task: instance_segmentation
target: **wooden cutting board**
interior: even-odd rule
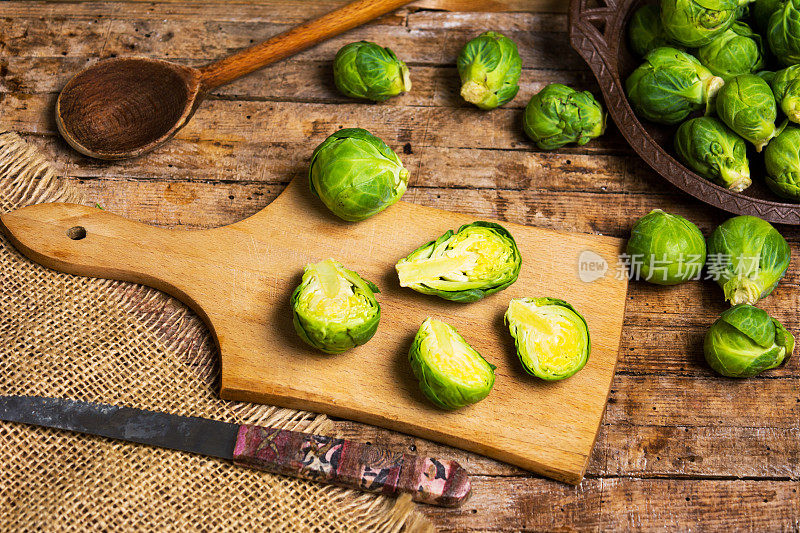
[[[14,245],[31,259],[52,268],[74,274],[136,282],[160,289],[183,301],[204,319],[217,341],[221,356],[221,395],[224,399],[267,403],[319,412],[393,429],[480,453],[568,483],[581,481],[600,425],[616,363],[624,313],[627,279],[616,279],[615,269],[623,241],[616,238],[554,231],[509,223],[502,224],[514,235],[522,255],[522,271],[516,284],[475,304],[458,304],[400,288],[394,268],[396,261],[426,242],[477,218],[403,202],[364,222],[346,223],[333,216],[309,191],[305,178],[296,178],[272,204],[250,218],[226,227],[197,231],[159,229],[94,208],[71,204],[40,204],[2,215],[2,228]],[[382,317],[378,331],[370,343],[339,355],[325,355],[308,348],[294,332],[289,304],[290,293],[299,284],[304,264],[332,257],[381,287]],[[548,383],[526,374],[517,359],[512,338],[502,320],[510,298],[550,296],[568,300],[587,318],[593,348],[586,368],[565,381]],[[450,413],[436,409],[421,393],[407,361],[408,348],[421,322],[430,315],[451,323],[497,369],[495,387],[485,401]],[[605,259],[609,271],[594,281],[582,281],[579,271],[582,265],[585,280]]]

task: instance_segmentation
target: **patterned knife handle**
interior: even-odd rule
[[[435,505],[451,507],[460,505],[469,495],[471,486],[468,474],[457,462],[416,456],[392,451],[386,448],[337,438],[249,425],[241,425],[233,454],[235,464],[267,471],[386,495],[396,495],[402,492],[410,493],[413,500]]]

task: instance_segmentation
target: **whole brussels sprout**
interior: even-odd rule
[[[720,90],[717,96],[716,105],[717,114],[722,121],[735,132],[753,144],[758,152],[774,137],[781,131],[775,124],[777,113],[775,98],[768,84],[761,77],[751,74],[743,74],[730,79]]]
[[[771,86],[776,100],[781,109],[792,122],[800,123],[800,65],[794,65],[776,72],[771,82]]]
[[[687,47],[695,48],[707,44],[715,37],[729,28],[740,15],[742,8],[753,0],[660,0],[660,13],[662,24],[667,35],[671,40]]]
[[[708,240],[708,275],[714,278],[723,290],[725,298],[733,305],[745,303],[753,305],[760,299],[769,295],[784,275],[790,263],[790,249],[786,241],[772,225],[759,218],[745,215],[731,218],[717,227]]]
[[[761,36],[755,33],[744,23],[736,22],[728,29],[717,36],[709,43],[698,49],[696,54],[701,63],[705,66],[714,74],[721,77],[726,81],[732,77],[742,74],[752,73],[762,68],[764,64],[763,51]]]
[[[487,31],[467,43],[461,51],[457,60],[457,66],[462,84],[461,95],[465,100],[484,110],[490,110],[503,105],[515,97],[519,89],[518,83],[521,73],[521,61],[516,44],[512,40],[497,32]]]
[[[779,7],[783,0],[756,0],[751,5],[751,16],[756,27],[762,34],[766,32],[769,24],[769,20],[772,15]]]
[[[691,222],[681,216],[669,214],[657,208],[640,219],[633,226],[626,250],[632,269],[645,280],[660,285],[674,285],[693,279],[698,279],[706,259],[706,243],[700,230]]]
[[[334,79],[337,88],[346,96],[382,102],[389,98],[410,90],[411,82],[408,67],[388,48],[384,48],[372,42],[361,41],[348,44],[341,48],[336,55],[333,65]]]
[[[512,299],[506,312],[504,318],[515,341],[518,356],[527,373],[548,381],[562,380],[573,375],[584,367],[590,355],[590,336],[585,319],[568,303],[560,299],[543,297]]]
[[[316,148],[312,155],[309,176],[311,190],[334,214],[347,221],[360,221],[375,215],[398,201],[406,190],[409,174],[396,154],[381,140],[362,128],[352,128],[341,130],[331,135]]]
[[[680,123],[691,113],[704,107],[707,113],[712,106],[713,99],[725,82],[722,78],[715,76],[694,57],[686,53],[671,47],[662,47],[649,52],[645,57],[645,62],[636,69],[626,80],[625,89],[635,112],[644,118],[654,122],[670,125]]]
[[[772,52],[780,62],[787,66],[800,63],[800,0],[784,0],[771,15],[766,32],[766,37]]]
[[[443,409],[452,410],[481,401],[491,392],[495,378],[494,371],[496,367],[488,362],[449,324],[429,317],[422,324],[417,333],[409,351],[409,360],[413,372],[419,381],[420,389],[434,404]]]
[[[726,310],[707,332],[704,343],[704,354],[707,362],[715,371],[723,376],[741,378],[752,377],[765,370],[776,368],[791,357],[795,343],[794,338],[781,323],[768,315],[765,311],[747,304],[741,304]]]
[[[527,136],[537,143],[538,148],[549,150],[558,148],[573,141],[582,146],[605,132],[607,115],[590,91],[579,92],[565,85],[553,83],[548,85],[532,97],[526,107],[523,117],[523,127]]]
[[[396,264],[400,285],[425,294],[435,295],[448,300],[463,302],[473,302],[506,288],[516,281],[521,267],[521,255],[511,234],[499,224],[481,221],[462,226],[455,234],[451,229],[437,239],[418,248]]]
[[[658,5],[647,4],[637,9],[633,14],[628,25],[628,35],[631,48],[635,55],[643,58],[647,53],[656,48],[670,45],[670,41],[665,32],[661,21]]]
[[[361,278],[356,272],[347,269],[331,258],[318,263],[306,265],[300,285],[293,292],[290,302],[293,313],[293,323],[298,335],[308,344],[326,353],[337,354],[369,341],[376,332],[380,318],[380,306],[375,297],[374,292],[380,292],[374,284]]]
[[[767,145],[764,158],[766,170],[765,181],[769,188],[777,195],[796,202],[800,202],[800,129],[796,127],[787,128]]]
[[[728,189],[739,192],[752,185],[744,140],[714,117],[700,117],[684,121],[676,132],[674,142],[676,151],[682,161],[700,175]]]

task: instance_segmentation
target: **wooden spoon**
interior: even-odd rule
[[[103,60],[80,72],[69,81],[59,95],[56,105],[56,119],[59,130],[68,143],[81,153],[94,158],[113,160],[139,156],[164,143],[186,124],[208,94],[219,87],[265,66],[299,52],[317,43],[353,28],[407,4],[412,0],[357,0],[337,10],[228,57],[200,68],[193,68],[151,58],[119,58]]]

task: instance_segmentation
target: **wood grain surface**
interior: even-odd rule
[[[181,61],[197,66],[345,3],[341,1],[269,0],[231,2],[178,0],[170,2],[0,2],[0,124],[18,131],[52,157],[75,186],[110,212],[163,227],[206,228],[240,221],[272,202],[293,177],[306,175],[310,145],[315,145],[340,126],[366,126],[396,149],[413,174],[406,201],[504,221],[626,238],[635,219],[656,207],[690,218],[707,235],[728,215],[692,199],[661,180],[629,148],[614,127],[584,147],[569,146],[551,153],[540,152],[521,133],[521,110],[535,91],[552,81],[598,92],[587,66],[568,48],[566,2],[523,0],[486,2],[495,12],[460,12],[465,1],[426,0],[224,87],[171,143],[141,159],[110,165],[79,157],[58,138],[51,112],[56,93],[72,74],[96,58],[136,54]],[[768,374],[742,381],[719,378],[703,363],[702,340],[706,329],[725,308],[719,287],[707,280],[670,288],[630,283],[619,360],[601,430],[582,484],[577,488],[533,476],[516,467],[408,435],[346,421],[337,422],[339,435],[456,459],[476,476],[471,500],[461,509],[421,508],[441,531],[664,530],[797,530],[800,526],[800,386],[798,357]],[[462,44],[487,28],[503,32],[518,41],[524,65],[519,96],[505,107],[486,114],[460,101],[455,59]],[[338,47],[358,39],[371,39],[393,48],[410,65],[414,88],[410,93],[378,105],[354,103],[335,92],[329,65]],[[785,279],[761,305],[795,333],[800,332],[798,257],[800,230],[780,227],[795,256]]]

